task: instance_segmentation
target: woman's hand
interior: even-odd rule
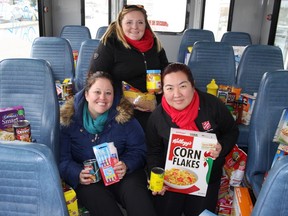
[[[85,169],[81,170],[81,171],[79,175],[79,178],[80,184],[87,185],[91,184],[93,181],[92,174],[88,173],[91,171],[88,169]]]
[[[210,149],[210,153],[213,158],[213,159],[217,159],[219,156],[221,152],[222,148],[221,144],[218,142],[216,145],[215,149]]]
[[[161,191],[157,192],[152,191],[152,195],[155,195],[153,196],[158,195],[162,195],[162,197],[165,193],[167,189],[168,188],[164,185]]]
[[[116,163],[114,167],[115,172],[120,180],[121,179],[122,179],[126,173],[128,168],[127,168],[126,164],[122,161],[120,161]]]

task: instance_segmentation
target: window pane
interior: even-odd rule
[[[127,5],[136,4],[144,5],[144,7],[147,12],[149,22],[151,26],[154,31],[167,32],[180,32],[184,31],[185,27],[185,20],[186,14],[187,0],[170,1],[164,0],[127,0]],[[174,12],[177,11],[177,13]]]
[[[275,41],[274,43],[275,45],[280,47],[283,53],[284,61],[284,65],[285,69],[288,69],[288,0],[282,0],[281,3],[278,20],[276,33],[275,37]]]
[[[204,17],[204,22],[203,29],[205,29],[213,31],[215,38],[216,41],[220,41],[223,34],[227,31],[228,21],[230,2],[230,0],[206,0],[205,10]]]
[[[35,38],[39,36],[38,8],[36,0],[27,1],[19,0],[18,1],[2,0],[0,4],[0,45],[1,49],[0,56],[0,60],[5,58],[20,57],[29,57],[32,43]]]
[[[91,37],[94,38],[96,37],[96,33],[99,27],[108,25],[108,0],[85,0],[85,26],[86,26],[90,29]]]

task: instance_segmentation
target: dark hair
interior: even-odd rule
[[[162,85],[165,76],[171,73],[182,72],[185,74],[192,85],[194,88],[194,80],[193,75],[189,67],[185,64],[176,62],[177,63],[172,63],[167,66],[164,70],[161,77]]]
[[[89,75],[86,80],[85,87],[84,87],[86,92],[89,91],[89,90],[94,83],[95,83],[97,79],[101,78],[105,78],[105,79],[109,80],[114,90],[113,81],[111,75],[109,73],[101,71],[97,71],[94,73],[89,74]]]

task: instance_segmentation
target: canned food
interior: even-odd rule
[[[31,129],[29,121],[25,120],[19,120],[19,121],[14,123],[13,125],[14,131],[15,140],[18,140],[26,142],[30,142],[32,141],[31,136]]]
[[[84,170],[85,169],[91,170],[89,172],[91,175],[92,182],[95,183],[101,180],[101,176],[98,164],[96,160],[97,159],[91,159],[87,160],[83,162],[84,166]]]

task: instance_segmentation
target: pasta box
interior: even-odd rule
[[[23,106],[12,106],[14,107],[0,108],[0,140],[14,140],[14,137],[13,124],[19,121],[20,120],[25,120],[24,110]]]
[[[167,156],[165,166],[164,182],[168,189],[166,189],[170,191],[205,197],[207,189],[213,162],[212,158],[209,151],[211,149],[215,149],[217,142],[216,134],[194,131],[175,128],[171,128]]]

